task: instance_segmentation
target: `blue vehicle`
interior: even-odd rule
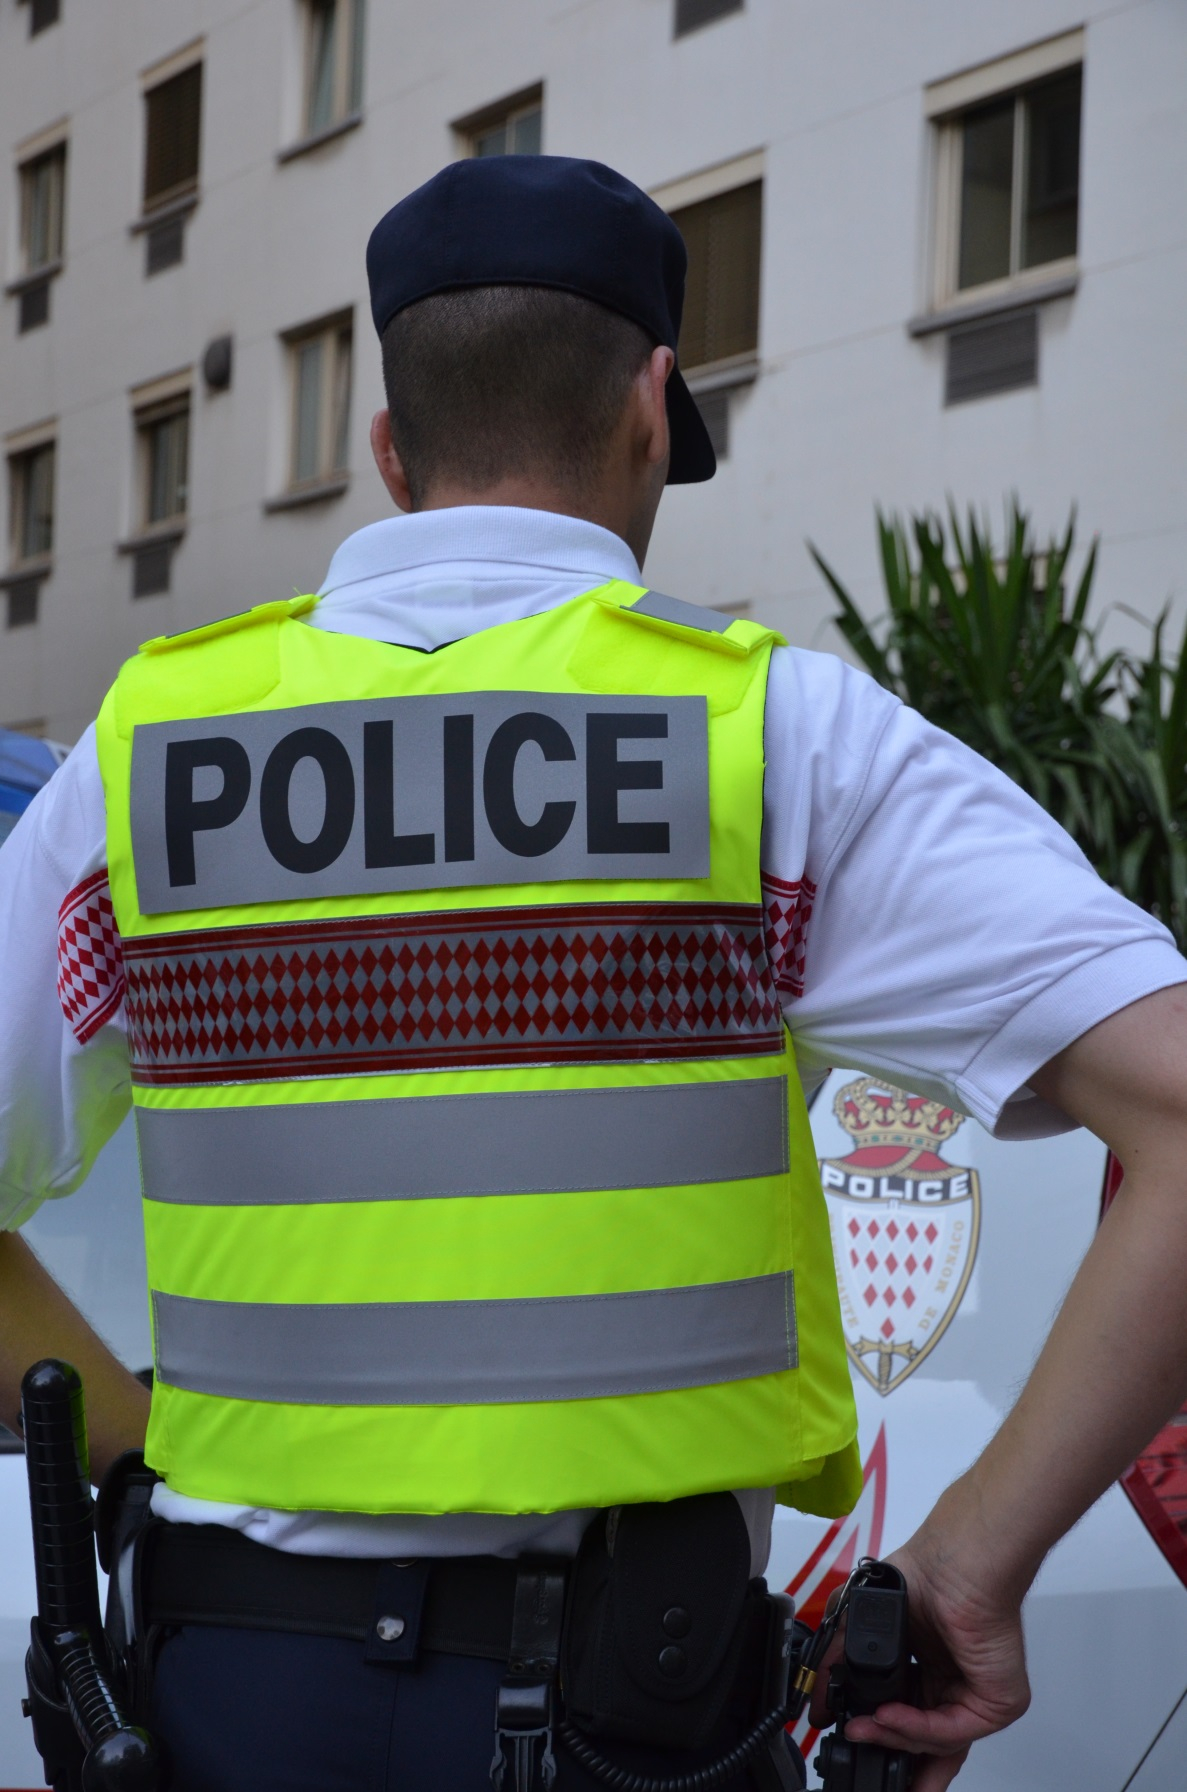
[[[0,730],[0,845],[5,840],[34,797],[65,758],[67,749],[56,744],[7,730]]]

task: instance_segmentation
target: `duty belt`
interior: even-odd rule
[[[506,1662],[510,1657],[518,1563],[489,1556],[394,1561],[294,1555],[255,1542],[222,1526],[156,1523],[147,1539],[140,1587],[143,1626],[198,1624],[304,1633],[351,1639],[365,1643],[367,1660],[411,1661],[422,1650],[471,1655]]]

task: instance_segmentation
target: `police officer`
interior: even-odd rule
[[[538,1736],[517,1755],[510,1724],[532,1622],[556,1655],[560,1568],[581,1550],[592,1602],[570,1608],[576,1658],[604,1645],[597,1585],[620,1589],[619,1655],[650,1699],[718,1703],[691,1750],[644,1723],[605,1728],[607,1756],[654,1775],[689,1772],[738,1742],[760,1712],[761,1655],[708,1563],[683,1604],[633,1621],[634,1574],[684,1548],[664,1514],[710,1514],[739,1586],[763,1569],[775,1497],[821,1515],[846,1511],[860,1487],[854,1416],[803,1088],[839,1060],[942,1095],[1008,1137],[1092,1124],[1128,1173],[1016,1412],[899,1557],[912,1592],[928,1709],[888,1708],[850,1733],[926,1753],[918,1792],[941,1792],[972,1742],[1026,1708],[1019,1604],[1044,1555],[1187,1394],[1187,1213],[1180,1188],[1187,1135],[1187,970],[1161,927],[1102,886],[1064,835],[1005,779],[836,660],[789,650],[771,628],[649,590],[640,572],[663,487],[712,477],[714,452],[675,360],[686,261],[678,231],[640,191],[604,166],[554,157],[456,163],[395,207],[374,230],[367,263],[389,404],[372,425],[377,469],[401,512],[342,545],[319,598],[276,602],[147,647],[121,671],[99,718],[0,855],[6,1029],[0,1048],[0,1358],[5,1418],[25,1364],[54,1351],[83,1370],[97,1468],[145,1441],[144,1398],[12,1234],[39,1200],[74,1186],[131,1102],[138,1130],[157,1370],[146,1434],[156,1522],[137,1544],[138,1689],[180,1789],[457,1788],[598,1785],[543,1706]],[[729,1783],[795,1785],[792,1757],[767,1749]],[[738,1645],[729,1670],[707,1666],[704,1611]]]

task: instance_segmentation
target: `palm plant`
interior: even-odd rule
[[[1070,832],[1105,879],[1165,921],[1182,947],[1187,940],[1187,651],[1170,660],[1163,649],[1165,614],[1154,625],[1147,657],[1120,650],[1102,655],[1087,617],[1096,563],[1094,542],[1070,594],[1065,581],[1074,546],[1074,512],[1062,535],[1037,548],[1028,516],[1014,502],[1009,506],[1004,552],[995,553],[989,527],[971,511],[964,525],[952,506],[945,521],[930,512],[904,521],[877,513],[880,558],[888,608],[880,623],[869,624],[820,552],[808,545],[840,608],[833,619],[859,660],[879,682],[999,766]]]

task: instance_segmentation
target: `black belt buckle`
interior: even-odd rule
[[[523,1558],[518,1565],[508,1671],[496,1693],[495,1748],[489,1775],[495,1792],[549,1792],[556,1780],[556,1761],[553,1746],[554,1695],[563,1615],[567,1563],[545,1558]],[[507,1767],[512,1767],[512,1780],[507,1784]]]
[[[542,1679],[522,1679],[509,1675],[501,1684],[496,1698],[495,1749],[489,1776],[496,1792],[503,1792],[509,1759],[513,1776],[506,1792],[536,1792],[536,1759],[538,1750],[539,1784],[548,1792],[556,1780],[556,1763],[553,1747],[553,1688],[549,1681]]]

